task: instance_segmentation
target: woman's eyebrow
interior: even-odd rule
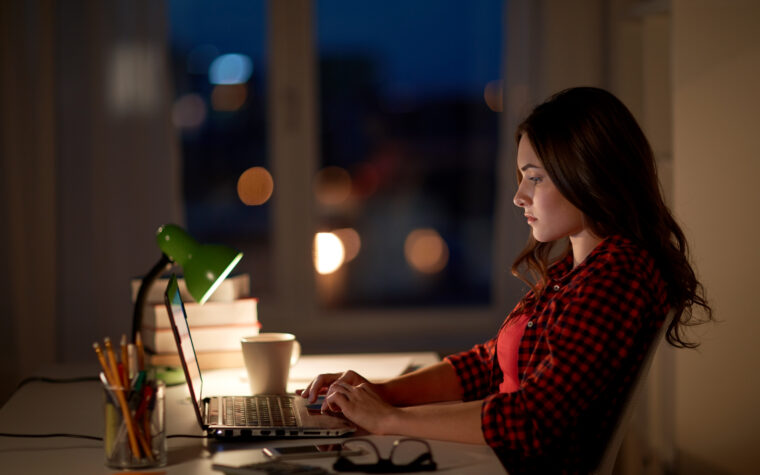
[[[531,164],[527,164],[520,168],[520,170],[524,172],[525,171],[528,169],[533,168],[534,168],[538,169],[542,167],[537,166],[539,165]]]

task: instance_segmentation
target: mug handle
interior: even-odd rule
[[[296,364],[300,358],[301,354],[301,347],[300,343],[296,340],[294,340],[292,350],[290,364],[292,366]]]

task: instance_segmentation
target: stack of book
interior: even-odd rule
[[[260,327],[257,316],[257,299],[250,296],[250,278],[248,274],[239,274],[225,279],[203,306],[195,301],[189,293],[183,279],[178,278],[179,289],[184,303],[197,357],[201,369],[244,367],[240,340],[244,337],[258,334]],[[142,338],[150,363],[155,366],[177,366],[181,364],[179,360],[167,310],[164,303],[164,294],[169,278],[158,278],[152,285],[146,297],[142,326]],[[141,283],[141,279],[133,279],[131,283],[132,299],[134,304]]]

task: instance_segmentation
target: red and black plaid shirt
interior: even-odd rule
[[[511,473],[585,473],[594,468],[601,456],[625,397],[644,356],[667,313],[665,284],[650,255],[627,239],[610,236],[599,244],[579,266],[573,269],[572,255],[550,267],[549,274],[550,282],[539,298],[530,291],[512,312],[512,318],[524,313],[530,318],[519,348],[518,358],[519,390],[500,394],[498,389],[503,377],[496,356],[496,338],[445,359],[456,369],[466,400],[483,399],[482,428],[485,439]]]

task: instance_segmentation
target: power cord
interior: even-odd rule
[[[62,433],[42,434],[21,434],[0,432],[0,437],[21,438],[50,438],[61,437],[85,439],[99,441],[103,441],[102,437],[86,435]],[[177,438],[188,438],[207,439],[211,437],[205,435],[177,434],[166,435],[166,439]]]
[[[9,398],[13,396],[18,390],[27,384],[33,382],[42,382],[56,384],[63,384],[85,382],[92,382],[99,381],[99,378],[94,376],[88,376],[86,377],[81,377],[58,379],[51,378],[45,377],[30,377],[26,378],[19,382],[19,383],[9,397]]]
[[[45,377],[28,377],[19,382],[11,395],[15,394],[20,388],[31,382],[40,382],[56,384],[62,384],[99,381],[98,377],[83,377],[56,379]],[[89,440],[102,441],[103,437],[78,434],[61,433],[41,434],[32,434],[10,433],[0,432],[0,437],[21,438],[55,438],[59,437],[85,439]],[[167,435],[167,439],[172,438],[193,438],[206,439],[210,437],[205,435],[175,434]]]
[[[0,432],[0,437],[27,438],[48,438],[63,437],[85,439],[100,441],[104,439],[101,437],[94,436],[75,434],[60,433],[46,434],[20,434],[8,433]]]

